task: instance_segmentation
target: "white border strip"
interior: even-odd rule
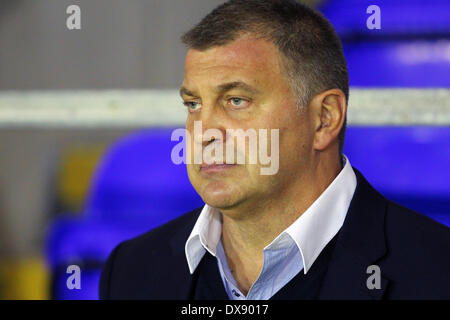
[[[106,91],[0,91],[0,128],[19,127],[43,128],[112,127],[178,126],[184,126],[186,119],[187,112],[181,101],[177,90],[110,90]],[[450,89],[368,89],[352,88],[350,92],[350,100],[348,114],[348,123],[354,125],[450,125]]]
[[[349,124],[358,125],[450,125],[450,89],[357,89],[355,88],[350,90],[350,95],[348,113],[348,118]]]

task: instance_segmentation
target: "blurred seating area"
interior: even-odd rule
[[[82,24],[90,29],[70,33],[51,24],[65,12],[65,3],[51,0],[18,0],[8,6],[0,4],[2,47],[15,48],[14,54],[0,55],[0,96],[0,260],[0,299],[97,299],[100,270],[112,249],[120,242],[143,233],[203,204],[188,180],[185,165],[174,165],[170,157],[175,141],[171,141],[172,130],[183,126],[185,115],[175,91],[181,82],[184,54],[178,36],[222,0],[168,1],[139,0],[127,2],[104,0],[79,0],[82,10],[93,22],[102,19],[102,23]],[[450,0],[310,0],[333,24],[341,38],[348,64],[351,89],[348,127],[344,149],[352,164],[386,197],[450,227],[450,106],[447,99],[450,82]],[[82,273],[81,289],[67,289],[67,268],[70,264],[79,266]],[[373,3],[381,9],[381,29],[367,29],[367,9]],[[399,89],[398,94],[394,91],[379,95],[380,89]],[[413,93],[405,92],[404,88],[419,89]],[[117,88],[113,93],[102,89]],[[134,23],[116,23],[120,20],[130,21]]]
[[[90,185],[90,191],[80,216],[74,218],[69,215],[57,218],[50,225],[46,246],[46,255],[51,272],[52,286],[52,299],[97,299],[98,284],[101,267],[110,252],[120,242],[145,232],[203,204],[189,182],[184,165],[174,165],[170,158],[172,149],[175,144],[170,138],[174,128],[138,130],[114,143],[102,158]],[[450,226],[450,171],[448,167],[450,160],[450,127],[349,127],[344,151],[355,167],[362,171],[371,183],[388,198]],[[83,285],[81,290],[69,290],[66,285],[67,276],[66,268],[73,263],[83,269]]]
[[[74,218],[69,214],[55,219],[50,225],[46,242],[46,255],[52,278],[51,294],[54,299],[96,299],[98,294],[98,284],[101,267],[110,253],[118,243],[152,229],[180,215],[204,204],[190,184],[185,165],[175,165],[171,159],[172,148],[176,143],[171,141],[172,128],[154,128],[134,132],[120,139],[109,148],[102,158],[90,183],[89,192],[80,214]],[[66,271],[68,265],[78,265],[83,272],[83,287],[79,290],[70,290],[66,285],[67,275]]]
[[[410,87],[423,88],[450,87],[450,2],[445,0],[413,0],[409,1],[397,0],[380,1],[360,0],[340,0],[338,1],[322,1],[320,8],[323,13],[331,22],[341,38],[349,69],[350,85],[364,87]],[[366,22],[371,14],[365,12],[370,5],[377,5],[380,9],[380,29],[371,29],[367,28]]]

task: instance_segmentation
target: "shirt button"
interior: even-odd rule
[[[240,297],[240,294],[234,289],[233,288],[232,292],[236,297]]]

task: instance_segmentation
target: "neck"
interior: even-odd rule
[[[223,219],[222,240],[230,269],[239,271],[241,275],[234,273],[237,282],[242,284],[241,291],[246,292],[257,278],[262,267],[263,261],[263,249],[268,245],[282,232],[304,213],[337,176],[342,168],[341,160],[324,159],[319,157],[315,165],[307,170],[303,170],[304,174],[300,177],[296,177],[295,183],[279,191],[277,195],[264,199],[260,199],[251,204],[247,204],[230,212],[221,209]]]

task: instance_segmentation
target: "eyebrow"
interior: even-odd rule
[[[182,97],[183,95],[190,96],[195,96],[195,94],[191,91],[185,87],[183,86],[182,86],[179,91],[180,96]]]
[[[250,93],[255,94],[259,93],[259,90],[242,81],[232,81],[234,82],[230,82],[222,84],[218,86],[214,89],[218,94],[222,94],[233,89],[241,89]],[[185,95],[190,96],[196,96],[196,94],[188,89],[186,87],[182,86],[179,91],[180,95],[181,96]]]

